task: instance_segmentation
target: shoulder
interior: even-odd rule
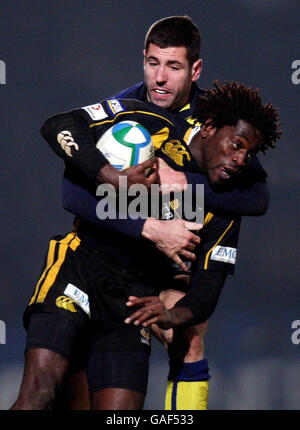
[[[146,88],[144,83],[143,82],[139,82],[139,83],[133,85],[125,89],[120,91],[112,96],[111,98],[126,99],[128,99],[145,100]]]

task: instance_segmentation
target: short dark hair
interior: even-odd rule
[[[274,148],[276,140],[280,137],[282,133],[279,129],[279,121],[278,110],[274,108],[270,101],[264,105],[261,97],[256,89],[246,87],[243,83],[227,82],[223,84],[219,81],[214,81],[214,89],[207,89],[204,93],[199,95],[193,115],[196,120],[202,123],[210,119],[214,127],[220,128],[226,125],[236,125],[239,120],[244,120],[250,124],[261,133],[262,137],[261,149],[263,153],[267,148]]]
[[[172,16],[163,18],[153,23],[146,34],[145,41],[145,48],[146,52],[151,42],[152,43],[162,48],[173,46],[177,47],[182,46],[186,48],[187,52],[187,56],[190,66],[200,58],[201,37],[199,29],[189,16],[185,15],[186,16]]]

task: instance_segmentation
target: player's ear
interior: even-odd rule
[[[200,76],[202,69],[202,59],[199,59],[193,63],[191,71],[192,80],[193,82],[197,80]]]
[[[146,55],[146,51],[144,48],[143,53],[143,63],[145,66]]]
[[[216,132],[216,128],[213,123],[211,119],[209,119],[205,121],[206,122],[202,124],[200,132],[202,137],[205,138],[209,136],[211,136]]]

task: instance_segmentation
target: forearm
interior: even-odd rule
[[[226,279],[226,274],[222,272],[216,272],[205,270],[200,270],[195,278],[192,277],[190,288],[187,294],[175,304],[173,309],[178,322],[178,313],[184,314],[186,307],[189,311],[189,316],[188,324],[193,325],[204,322],[209,319],[216,307],[221,291]]]
[[[97,206],[100,200],[91,191],[66,177],[64,177],[62,184],[62,204],[65,209],[75,215],[79,216],[88,221],[103,228],[107,228],[111,230],[121,232],[122,234],[126,234],[132,237],[139,238],[145,222],[145,219],[140,219],[134,220],[130,218],[123,219],[119,219],[119,214],[116,209],[116,219],[108,219],[110,218],[100,219],[97,215]]]
[[[77,111],[71,111],[52,116],[46,121],[41,128],[41,133],[52,149],[57,155],[84,173],[90,180],[94,181],[97,177],[100,171],[108,162],[104,156],[96,147],[94,138],[88,123],[83,116]],[[65,139],[57,136],[62,132],[66,135]]]
[[[218,192],[218,191],[212,189],[206,176],[198,173],[186,173],[187,181],[193,188],[194,191],[198,183],[204,184],[204,203],[206,208],[220,212],[234,215],[245,216],[262,216],[266,211],[269,204],[269,192],[267,183],[264,181],[257,181],[251,182],[246,186],[239,188],[235,187],[228,191],[223,190]]]
[[[130,307],[138,307],[138,310],[124,320],[126,324],[142,325],[146,327],[150,326],[155,323],[161,328],[165,330],[172,328],[182,328],[195,325],[203,322],[209,319],[215,308],[223,285],[226,278],[226,273],[200,270],[197,275],[197,285],[192,283],[190,290],[184,297],[177,302],[173,308],[167,309],[165,305],[160,298],[156,296],[139,298],[134,296],[130,296],[126,305]]]
[[[190,308],[182,306],[180,307],[178,306],[168,310],[168,322],[165,327],[165,329],[168,328],[177,328],[193,325],[192,323],[194,319],[194,315]]]

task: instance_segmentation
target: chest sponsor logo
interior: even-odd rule
[[[107,117],[108,117],[103,107],[99,102],[98,104],[90,105],[82,108],[90,115],[90,117],[94,120],[101,120]]]
[[[113,114],[116,114],[125,110],[120,101],[119,101],[115,99],[109,99],[111,100],[107,100],[107,104],[109,107],[109,108]]]
[[[75,303],[79,306],[80,306],[83,311],[90,317],[90,312],[89,299],[88,295],[75,286],[73,284],[69,283],[66,288],[64,292],[64,294],[74,300]]]
[[[226,263],[235,264],[236,260],[237,253],[237,249],[235,248],[219,246],[216,246],[213,250],[211,256],[211,260],[220,261]]]
[[[167,142],[162,150],[165,154],[169,156],[177,165],[184,166],[185,156],[188,161],[190,161],[191,160],[190,155],[186,150],[185,146],[180,143],[180,141],[176,140],[172,140],[168,142]]]

